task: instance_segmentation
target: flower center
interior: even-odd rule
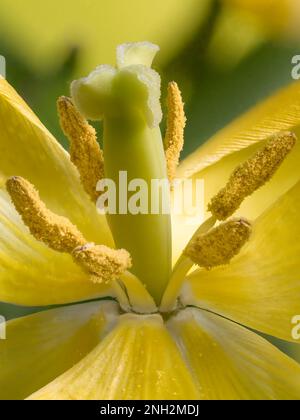
[[[250,238],[251,224],[243,219],[227,220],[238,209],[245,198],[269,181],[294,146],[297,138],[292,133],[284,132],[274,136],[263,148],[234,171],[227,184],[211,201],[209,206],[212,216],[194,234],[172,271],[171,262],[171,230],[170,215],[162,211],[157,214],[130,214],[120,211],[106,216],[118,249],[112,249],[100,244],[88,243],[81,232],[67,219],[51,212],[41,200],[34,186],[20,176],[8,179],[6,186],[16,209],[34,237],[56,251],[70,254],[75,262],[87,272],[91,281],[95,283],[108,283],[113,285],[116,297],[124,310],[139,313],[154,313],[159,311],[164,315],[175,310],[183,281],[194,264],[206,269],[229,263]],[[122,200],[122,188],[119,174],[125,171],[129,182],[141,178],[149,187],[153,180],[169,180],[171,189],[183,144],[184,130],[186,121],[181,94],[175,82],[169,83],[167,132],[163,143],[159,126],[162,116],[160,104],[160,77],[150,66],[158,48],[148,43],[124,44],[118,48],[117,67],[100,66],[86,78],[72,82],[72,99],[61,97],[58,101],[58,110],[62,128],[70,142],[70,158],[78,170],[83,187],[94,203],[99,199],[98,182],[106,178],[115,183],[118,200]],[[95,130],[86,119],[103,121],[104,129],[103,152],[98,142]],[[223,222],[215,227],[217,221]]]

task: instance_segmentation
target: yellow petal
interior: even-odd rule
[[[35,240],[23,223],[10,201],[7,192],[0,188],[0,301],[28,306],[36,306],[60,304],[91,299],[100,296],[113,296],[112,290],[107,285],[95,284],[91,282],[88,275],[75,263],[70,255],[64,254],[51,250],[44,244]]]
[[[77,399],[83,400],[116,399],[126,400],[130,399],[195,399],[199,396],[192,378],[183,360],[179,351],[171,337],[164,327],[162,319],[159,315],[142,316],[132,315],[124,315],[119,319],[119,323],[113,331],[105,337],[101,344],[84,359],[66,373],[50,384],[30,397],[30,399],[52,400]]]
[[[209,400],[300,400],[300,366],[258,335],[232,322],[215,315],[196,309],[188,309],[181,312],[169,321],[168,326],[177,339],[193,375],[201,391],[201,398]]]
[[[299,240],[300,232],[299,216],[300,208],[300,182],[295,186],[257,220],[254,226],[254,233],[248,244],[244,247],[239,256],[234,259],[230,265],[210,271],[211,272],[198,270],[187,279],[182,292],[182,299],[185,304],[191,304],[217,313],[249,327],[288,341],[293,341],[292,329],[296,326],[291,322],[295,316],[300,315],[300,259],[300,244]]]
[[[300,138],[300,82],[296,82],[283,89],[236,120],[217,134],[184,161],[179,167],[176,176],[182,178],[203,179],[205,187],[204,210],[206,210],[209,201],[225,184],[234,168],[253,154],[257,149],[262,147],[271,136],[281,131],[294,131]],[[238,214],[252,219],[257,217],[283,194],[289,190],[300,178],[299,162],[300,156],[300,141],[296,147],[270,182],[246,200],[238,212]],[[178,254],[186,244],[197,227],[195,223],[189,223],[189,218],[173,216],[174,244],[174,254]]]
[[[98,345],[101,338],[111,326],[118,314],[117,305],[112,302],[94,302],[85,304],[50,310],[8,322],[7,327],[7,340],[0,340],[0,399],[23,399],[39,389],[73,366],[94,348]]]
[[[75,224],[88,240],[111,246],[113,242],[104,216],[98,215],[95,206],[89,199],[80,183],[79,176],[76,169],[71,163],[68,154],[51,135],[15,91],[1,76],[0,79],[0,187],[7,178],[14,175],[21,176],[29,180],[39,191],[42,199],[53,212],[69,218]]]

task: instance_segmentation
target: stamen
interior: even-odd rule
[[[70,154],[71,160],[77,168],[79,172],[82,184],[85,190],[93,201],[97,200],[99,194],[96,190],[96,186],[99,180],[104,179],[104,160],[103,153],[97,141],[96,131],[95,130],[76,109],[71,99],[66,97],[60,97],[57,102],[58,113],[60,118],[60,123],[64,133],[70,141]]]
[[[56,251],[71,253],[73,249],[86,243],[85,239],[76,227],[66,218],[55,214],[50,211],[41,200],[35,187],[26,180],[20,177],[12,177],[6,181],[7,189],[11,197],[13,203],[16,209],[21,216],[25,224],[29,229],[32,235],[39,241],[41,241]]]
[[[106,283],[119,277],[132,266],[130,254],[125,249],[115,250],[102,245],[88,244],[77,248],[73,252],[73,259],[77,262],[89,272],[92,276],[93,281],[99,283]]]
[[[168,176],[170,183],[172,183],[175,177],[176,169],[178,165],[181,151],[182,151],[184,143],[184,130],[186,123],[186,119],[184,111],[184,105],[182,99],[181,93],[178,86],[175,82],[170,82],[168,88],[168,115],[167,128],[165,140],[165,151],[167,164]]]
[[[248,221],[241,219],[237,219],[226,222],[214,228],[205,234],[201,234],[193,238],[185,250],[185,255],[189,257],[192,261],[201,267],[209,269],[218,266],[227,264],[239,253],[241,249],[249,239],[251,234],[251,226]]]
[[[129,254],[126,250],[115,250],[101,245],[87,244],[87,241],[77,228],[66,218],[55,214],[49,210],[40,198],[38,193],[34,186],[26,180],[20,177],[12,177],[6,181],[7,189],[11,197],[13,204],[34,237],[38,240],[43,242],[55,251],[64,252],[71,254],[76,262],[91,275],[89,280],[99,283],[111,281],[118,277],[131,267],[131,258]]]
[[[284,132],[277,135],[269,141],[263,149],[258,151],[255,155],[244,163],[237,167],[231,176],[227,184],[211,201],[208,208],[218,220],[225,220],[233,214],[240,206],[244,199],[253,193],[268,182],[279,168],[296,143],[297,139],[293,133],[288,132]]]

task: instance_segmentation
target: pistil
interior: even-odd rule
[[[103,121],[104,131],[104,159],[105,177],[114,182],[118,199],[117,209],[128,209],[128,203],[139,191],[130,191],[126,197],[122,196],[122,185],[119,184],[120,174],[126,172],[128,183],[143,180],[148,186],[148,202],[154,200],[150,193],[152,180],[168,181],[167,167],[163,142],[159,126],[162,116],[160,101],[160,76],[151,67],[152,61],[158,49],[155,45],[145,42],[144,43],[126,44],[119,47],[117,53],[117,67],[100,66],[87,77],[72,83],[72,98],[77,108],[86,118]],[[158,305],[171,273],[171,226],[170,215],[162,211],[155,214],[149,212],[133,214],[125,210],[114,214],[107,213],[107,219],[117,247],[126,249],[130,252],[133,263],[132,271],[147,288]],[[159,191],[154,201],[162,203],[163,194]],[[169,142],[171,147],[171,134],[175,131],[170,127]],[[179,108],[171,110],[176,117]],[[180,115],[182,121],[184,116]]]

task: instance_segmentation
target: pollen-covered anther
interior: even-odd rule
[[[58,112],[62,129],[69,140],[70,144],[70,157],[72,162],[78,169],[83,187],[93,201],[96,201],[99,195],[96,190],[96,188],[98,181],[104,178],[104,160],[103,153],[97,141],[97,136],[95,130],[78,111],[69,97],[60,97],[57,102]]]
[[[296,136],[290,132],[283,132],[278,134],[268,141],[264,148],[260,150],[251,158],[244,163],[237,167],[231,176],[227,184],[211,201],[208,208],[218,220],[225,220],[233,214],[240,206],[245,198],[253,194],[258,189],[268,182],[279,168],[287,156],[291,151],[295,145],[297,140]]]
[[[186,118],[184,110],[184,105],[180,91],[177,84],[174,82],[170,82],[168,88],[168,112],[167,127],[165,139],[165,152],[167,164],[168,177],[171,184],[175,177],[176,169],[178,165],[181,151],[182,151],[184,144],[184,130],[186,123]]]
[[[74,248],[82,245],[86,242],[84,238],[77,228],[66,218],[55,214],[50,211],[41,200],[38,192],[32,184],[22,177],[12,177],[6,181],[7,190],[17,211],[21,216],[25,224],[29,229],[31,233],[37,240],[41,241],[56,251],[70,253]]]
[[[64,217],[55,214],[49,210],[40,198],[39,193],[32,184],[22,177],[12,177],[6,181],[7,190],[17,211],[21,216],[25,224],[36,239],[43,242],[50,248],[56,251],[68,253],[73,256],[74,261],[90,274],[90,280],[96,283],[108,282],[113,280],[118,277],[131,267],[131,258],[129,253],[125,250],[115,250],[102,245],[89,244],[77,228],[77,227]]]
[[[240,251],[249,239],[251,234],[251,225],[247,220],[241,219],[236,219],[225,222],[214,228],[205,234],[200,234],[191,240],[184,252],[193,262],[201,267],[209,269],[218,266],[228,264]]]
[[[132,263],[130,255],[125,249],[114,250],[103,245],[97,245],[90,243],[75,249],[72,254],[75,261],[81,265],[85,270],[91,274],[91,281],[98,283],[106,283],[119,277],[132,266]]]

